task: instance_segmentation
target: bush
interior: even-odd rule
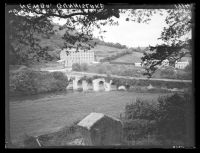
[[[160,137],[163,139],[179,139],[184,140],[184,136],[187,134],[186,131],[186,123],[187,123],[186,119],[188,119],[188,116],[191,112],[191,101],[192,103],[191,95],[186,93],[182,95],[176,93],[171,96],[165,96],[158,98],[158,108],[159,112],[157,114],[157,118],[158,134],[162,136]]]
[[[35,83],[34,80],[34,79],[36,75],[36,73],[30,70],[21,70],[23,71],[10,72],[9,89],[11,95],[15,95],[23,93],[26,94],[35,94],[37,92],[37,88]]]
[[[52,72],[54,73],[36,71],[30,70],[24,70],[20,71],[12,72],[10,74],[10,82],[9,86],[10,96],[26,95],[30,95],[40,93],[48,92],[65,90],[65,89],[68,84],[68,80],[66,76],[61,72]]]
[[[125,108],[125,115],[122,119],[124,124],[124,139],[130,141],[147,136],[147,134],[151,134],[156,135],[156,138],[161,142],[168,145],[174,142],[180,142],[183,146],[193,138],[188,136],[188,132],[187,126],[190,125],[189,121],[193,120],[192,109],[193,109],[191,104],[192,98],[190,93],[178,94],[177,93],[170,96],[163,96],[158,98],[158,105],[150,104],[149,101],[145,101],[138,98],[135,103],[127,104]]]
[[[192,72],[192,60],[191,62],[190,60],[189,65],[186,66],[184,70],[187,72]]]
[[[191,80],[192,78],[192,71],[178,71],[177,74],[177,79]]]
[[[81,63],[81,71],[88,71],[88,64],[87,63],[83,63],[82,65]]]
[[[84,71],[88,71],[88,64],[86,63],[81,64],[75,63],[72,65],[72,70],[75,71],[82,71],[80,72]]]
[[[57,80],[62,81],[64,82],[62,83],[66,85],[68,83],[68,79],[66,75],[65,77],[65,74],[61,72],[52,72],[53,77]]]
[[[97,71],[98,71],[99,74],[106,74],[106,68],[102,66],[103,67],[99,67]]]
[[[162,78],[175,79],[176,79],[176,71],[175,73],[174,69],[170,68],[164,68],[166,69],[162,69],[160,75]]]
[[[81,67],[80,64],[76,63],[75,62],[72,66],[72,70],[75,71],[81,71]]]
[[[135,119],[139,119],[154,120],[155,119],[156,111],[157,111],[155,106],[154,105],[149,103],[149,101],[145,101],[141,99],[139,99],[137,98],[135,103],[130,104],[126,105],[125,110],[125,118],[127,119],[131,119],[131,120]]]
[[[127,120],[123,121],[123,136],[126,142],[127,141],[131,141],[135,140],[136,141],[137,139],[145,137],[148,134],[152,134],[154,130],[156,125],[155,123],[156,122],[152,120],[152,121],[140,119],[136,119],[132,120]]]
[[[155,115],[157,110],[153,104],[149,104],[149,102],[137,98],[135,103],[127,104],[125,108],[125,115],[123,119],[122,117],[123,125],[123,137],[125,142],[130,142],[138,140],[142,138],[145,138],[147,135],[155,133],[155,128],[156,124],[155,119],[156,118]]]

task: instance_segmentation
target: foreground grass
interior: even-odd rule
[[[30,100],[27,99],[13,100],[10,103],[10,128],[11,136],[13,143],[17,143],[22,140],[25,133],[29,135],[38,135],[50,132],[57,131],[59,128],[72,125],[74,121],[81,120],[83,116],[85,116],[92,112],[98,112],[106,114],[115,117],[119,117],[122,112],[125,105],[133,100],[134,102],[138,96],[144,99],[150,99],[155,100],[161,95],[166,95],[163,93],[143,93],[127,92],[113,91],[111,92],[107,92],[85,93],[81,92],[69,93],[65,93],[58,95],[49,95],[45,97],[40,98],[32,96]]]
[[[120,145],[127,145],[133,147],[146,147],[171,148],[174,146],[183,146],[188,147],[193,144],[190,136],[189,136],[187,124],[189,123],[187,119],[192,120],[190,112],[191,113],[191,101],[190,97],[185,94],[173,94],[166,97],[163,96],[158,98],[158,103],[154,100],[146,99],[137,99],[131,103],[127,103],[125,110],[121,115],[120,113],[120,119],[123,124],[123,138]],[[81,120],[77,120],[69,126],[65,126],[56,131],[45,134],[39,135],[38,139],[41,145],[45,147],[52,146],[69,146],[76,139],[82,140],[83,136],[77,127],[77,123]],[[33,137],[26,136],[24,142],[25,147],[29,147],[33,146]],[[189,114],[190,119],[186,117]]]

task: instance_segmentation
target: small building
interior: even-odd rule
[[[136,67],[141,67],[141,65],[142,67],[141,62],[138,62],[136,63],[135,64]]]
[[[176,62],[175,64],[175,68],[180,69],[184,69],[188,64],[189,66],[189,62],[187,61],[185,62]]]
[[[121,121],[112,117],[105,115],[101,113],[91,113],[87,116],[77,124],[84,139],[84,143],[87,145],[95,146],[98,145],[102,145],[100,146],[107,145],[118,145],[121,143],[122,133],[122,125]]]

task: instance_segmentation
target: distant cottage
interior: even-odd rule
[[[101,113],[90,113],[90,114],[77,124],[84,139],[85,144],[88,145],[94,146],[97,145],[118,145],[121,143],[122,131],[122,124],[120,120],[110,117]]]
[[[187,65],[189,65],[189,61],[183,62],[177,62],[176,60],[175,64],[175,68],[182,69],[186,68]]]

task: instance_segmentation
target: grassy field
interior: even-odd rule
[[[130,63],[141,62],[141,58],[143,55],[143,53],[135,52],[131,53],[133,54],[126,55],[112,61],[113,62],[119,62]]]
[[[126,49],[120,49],[113,47],[105,46],[101,45],[97,45],[92,49],[95,53],[95,57],[96,55],[97,60],[99,60],[106,57],[114,55],[117,53],[122,52],[128,50]]]
[[[127,49],[121,49],[113,47],[106,46],[102,45],[97,45],[91,50],[97,51],[95,52],[104,54],[109,53],[116,53],[121,51],[125,51]]]
[[[13,143],[18,144],[23,140],[24,134],[35,135],[45,134],[46,133],[55,131],[64,126],[70,126],[74,122],[81,119],[86,115],[92,112],[98,112],[117,117],[124,111],[126,104],[136,100],[137,97],[148,99],[156,100],[159,96],[164,94],[156,93],[143,93],[127,92],[113,91],[112,92],[82,93],[78,92],[70,93],[54,94],[38,95],[25,98],[16,99],[10,101],[10,128],[11,136]]]
[[[94,65],[89,65],[88,68],[87,72],[97,73],[102,74],[110,74],[122,76],[126,76],[139,77],[145,77],[142,74],[142,72],[145,70],[140,67],[136,67],[132,65],[118,64],[101,63]]]

